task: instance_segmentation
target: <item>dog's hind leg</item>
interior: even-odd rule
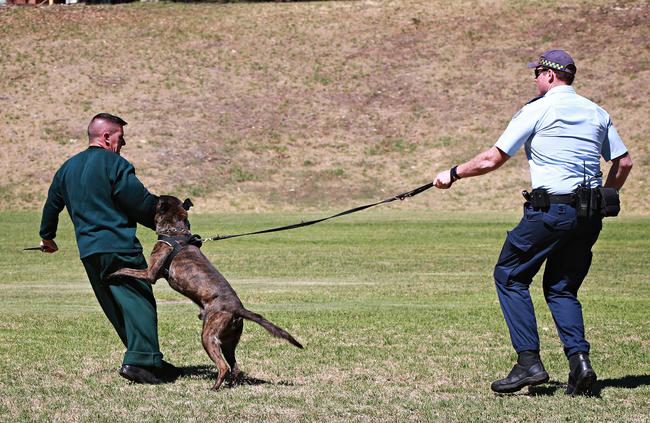
[[[207,312],[208,314],[204,320],[202,336],[202,341],[204,348],[209,356],[215,363],[219,372],[217,379],[212,389],[217,391],[228,374],[229,368],[228,364],[222,355],[221,342],[221,335],[228,327],[233,316],[232,314],[224,312]]]
[[[230,367],[231,371],[228,383],[231,386],[238,384],[241,373],[235,357],[235,351],[243,331],[243,320],[240,318],[234,318],[227,332],[222,338],[222,344],[221,348],[223,352],[223,355]]]

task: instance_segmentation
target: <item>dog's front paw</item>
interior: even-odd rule
[[[106,280],[113,280],[121,276],[123,276],[123,274],[119,273],[123,270],[121,269],[117,271],[110,274],[103,279]]]
[[[114,280],[121,277],[126,277],[140,279],[151,284],[155,284],[156,280],[151,278],[150,277],[146,269],[142,269],[122,268],[112,273],[105,278],[106,281]]]
[[[121,275],[118,270],[118,272],[110,273],[109,275],[104,277],[102,281],[103,282],[106,284],[116,283],[117,279],[124,275]]]

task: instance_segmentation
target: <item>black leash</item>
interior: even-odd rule
[[[407,192],[402,193],[390,198],[378,202],[357,207],[350,209],[328,217],[310,221],[305,221],[295,224],[279,227],[258,231],[232,235],[226,235],[222,236],[218,235],[213,237],[201,239],[201,242],[220,240],[244,236],[282,231],[311,225],[338,217],[357,212],[379,205],[388,203],[399,200],[401,201],[414,196],[433,187],[433,182],[429,183]]]

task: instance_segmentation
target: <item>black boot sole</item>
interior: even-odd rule
[[[591,389],[597,380],[597,374],[592,370],[587,370],[584,374],[579,377],[575,385],[576,386],[569,385],[567,388],[567,395],[574,396],[587,395],[591,393]]]
[[[497,393],[513,393],[518,391],[522,389],[527,386],[534,386],[538,385],[543,384],[549,381],[549,377],[548,373],[544,371],[532,376],[527,377],[523,379],[516,383],[495,387],[491,386],[492,390]]]

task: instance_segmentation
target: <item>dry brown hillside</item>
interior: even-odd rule
[[[1,160],[0,209],[39,209],[54,171],[69,156],[86,147],[85,128],[90,117],[101,110],[117,114],[129,121],[124,156],[135,164],[141,179],[155,192],[191,196],[202,211],[304,209],[339,209],[388,196],[427,182],[439,171],[492,145],[513,114],[535,93],[532,74],[524,65],[546,49],[557,47],[571,51],[578,65],[577,91],[606,107],[630,149],[636,166],[623,195],[629,212],[644,213],[650,205],[647,186],[650,80],[650,4],[646,1],[433,1],[429,0],[367,1],[351,2],[204,4],[145,3],[111,6],[0,7],[0,156]],[[485,177],[461,181],[448,192],[427,192],[411,202],[414,207],[512,209],[520,207],[519,191],[528,186],[527,165],[521,152],[502,169]]]

